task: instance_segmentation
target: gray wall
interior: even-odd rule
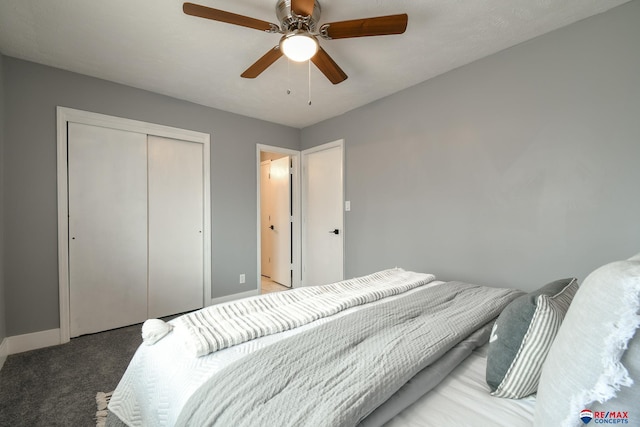
[[[212,294],[214,298],[255,289],[257,244],[256,217],[256,142],[299,150],[300,130],[237,115],[117,84],[12,58],[4,57],[5,106],[5,218],[5,261],[6,333],[10,336],[59,327],[57,252],[56,159],[56,105],[204,132],[211,134],[212,266]],[[239,273],[246,273],[247,284],[238,284]]]
[[[4,56],[0,53],[0,344],[6,336],[6,318],[5,314],[6,310],[5,298],[4,265],[4,240],[3,236],[4,224],[4,162],[4,108],[5,100],[3,70]]]
[[[589,271],[604,263],[640,252],[640,23],[639,0],[509,49],[328,121],[302,129],[303,149],[344,137],[346,150],[346,199],[351,201],[351,211],[346,214],[346,276],[350,277],[393,266],[434,273],[441,278],[532,290],[553,279],[575,275],[582,280]]]
[[[593,267],[640,251],[640,199],[637,186],[640,179],[640,71],[640,2],[635,1],[451,72],[377,102],[301,131],[220,111],[152,93],[0,55],[0,154],[3,158],[0,223],[4,225],[4,239],[0,239],[4,265],[0,280],[0,337],[58,328],[57,240],[55,106],[63,106],[211,133],[213,298],[256,288],[255,143],[300,149],[343,138],[346,144],[346,196],[353,208],[346,216],[346,274],[350,277],[393,266],[437,273],[440,278],[532,289],[551,279],[572,275],[582,279]],[[239,273],[247,274],[247,285],[237,285]]]

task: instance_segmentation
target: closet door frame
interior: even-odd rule
[[[211,211],[210,188],[210,134],[139,121],[57,106],[57,183],[58,209],[58,258],[60,325],[60,344],[70,341],[69,263],[68,226],[68,163],[67,158],[68,146],[67,123],[71,122],[153,135],[196,143],[203,144],[203,200],[204,204],[203,213],[203,306],[211,305],[211,235],[210,231]]]

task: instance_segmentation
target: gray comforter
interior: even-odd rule
[[[496,317],[505,305],[518,295],[517,291],[452,282],[445,285],[424,289],[409,296],[358,311],[257,351],[220,371],[193,394],[183,409],[177,424],[183,426],[257,426],[266,425],[289,426],[355,426],[384,402],[420,371],[433,364],[476,330]]]

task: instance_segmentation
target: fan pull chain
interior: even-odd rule
[[[288,57],[287,60],[287,88],[286,92],[288,96],[289,95],[291,94],[291,90],[290,89],[291,85],[290,80],[291,82],[290,75],[290,65],[291,61]]]
[[[311,100],[311,60],[308,60],[308,104],[310,107],[312,103]]]

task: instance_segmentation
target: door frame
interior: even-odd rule
[[[304,177],[306,176],[306,162],[305,160],[307,155],[333,148],[340,148],[341,154],[341,163],[340,167],[341,183],[340,190],[341,210],[342,214],[340,228],[341,226],[342,252],[342,276],[344,279],[345,271],[345,237],[346,233],[345,226],[345,176],[344,172],[345,168],[345,160],[344,139],[340,139],[335,141],[323,144],[301,151],[302,161],[302,167],[301,188],[302,186]],[[306,232],[306,228],[304,224],[306,221],[305,213],[303,211],[302,222],[302,238],[304,242]],[[304,210],[307,195],[303,191],[301,202],[301,209]],[[301,252],[301,261],[303,266],[306,264],[304,251]],[[301,281],[301,286],[304,286],[304,272],[302,272]]]
[[[58,106],[56,111],[57,115],[57,162],[58,236],[58,270],[59,292],[60,322],[60,344],[70,342],[69,269],[68,221],[68,179],[67,142],[68,138],[67,123],[71,122],[153,135],[196,143],[203,145],[203,249],[203,306],[211,305],[211,231],[210,164],[210,134],[188,130],[123,118]]]
[[[292,289],[300,286],[301,282],[301,234],[302,230],[301,225],[301,196],[300,185],[301,181],[300,166],[300,160],[301,152],[294,150],[261,144],[256,144],[256,174],[257,212],[256,216],[257,220],[257,269],[256,290],[258,295],[260,294],[261,284],[261,210],[261,152],[265,152],[276,153],[290,156],[292,163],[292,174],[291,181],[293,185],[293,190],[291,196],[292,201],[293,219],[292,235],[291,244],[292,244],[291,251],[293,255],[292,264],[293,275],[291,285]]]

